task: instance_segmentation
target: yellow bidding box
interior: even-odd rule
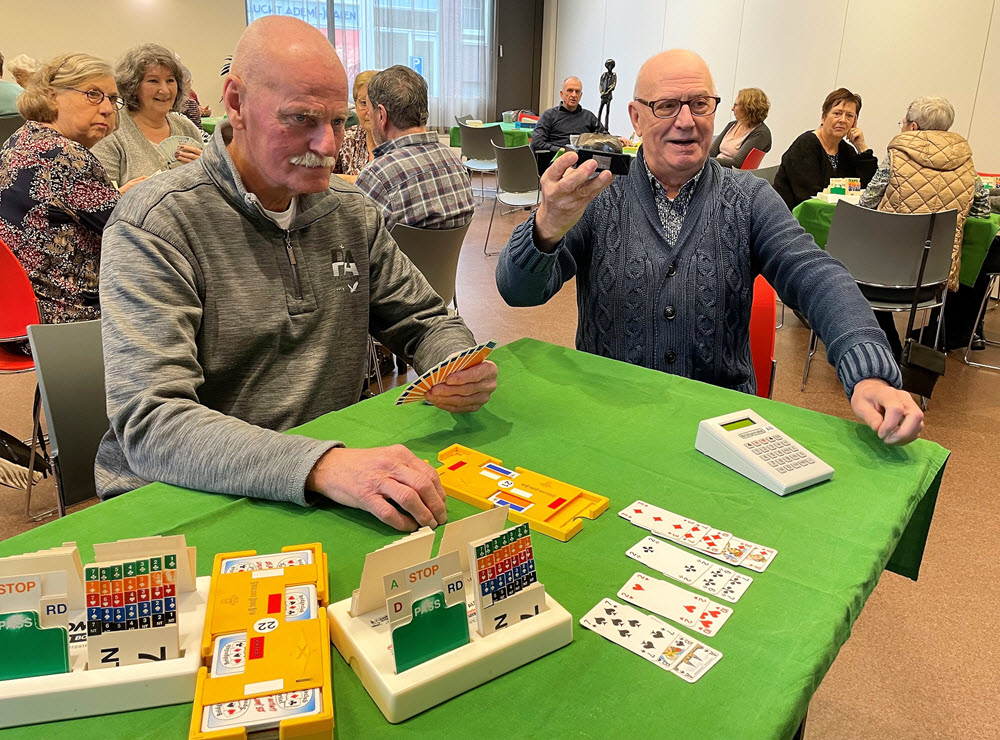
[[[532,530],[565,542],[580,532],[583,526],[582,518],[595,519],[609,507],[608,498],[520,467],[511,470],[501,466],[501,460],[456,443],[439,453],[438,460],[442,464],[437,471],[447,494],[481,509],[489,509],[495,506],[509,507],[508,518],[514,523],[528,523]]]
[[[199,670],[189,737],[207,740],[247,738],[247,729],[237,724],[205,730],[206,710],[226,706],[236,722],[253,700],[298,692],[319,690],[320,700],[316,711],[307,715],[284,717],[278,712],[272,716],[281,739],[330,737],[333,724],[329,629],[326,608],[329,596],[327,558],[319,543],[284,547],[282,553],[312,552],[311,562],[281,567],[253,566],[232,572],[223,572],[223,563],[235,559],[254,560],[256,551],[216,554],[201,647],[202,666]],[[223,641],[228,638],[239,640],[237,666],[213,676],[213,663],[217,640]],[[289,593],[297,587],[315,589],[316,609],[311,619],[288,611]]]

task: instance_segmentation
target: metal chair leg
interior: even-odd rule
[[[969,354],[971,350],[971,346],[975,336],[975,329],[983,319],[992,293],[997,284],[1000,283],[1000,272],[990,276],[990,281],[979,310],[972,331],[970,331],[970,338],[964,354],[963,361],[966,365],[973,367],[979,367],[989,369],[1000,370],[1000,366],[984,363],[974,362],[969,360]],[[987,345],[1000,346],[1000,342],[986,340],[985,335],[983,338]]]
[[[37,446],[40,433],[41,401],[40,391],[36,388],[35,400],[33,406],[33,431],[29,458],[24,515],[30,521],[36,522],[51,516],[56,513],[57,509],[51,509],[35,515],[30,514],[31,497],[33,486],[33,478],[35,461],[37,453]]]
[[[374,369],[376,378],[376,382],[380,395],[383,391],[383,387],[382,383],[378,357],[373,338],[369,335],[368,343],[369,345],[369,360],[370,368]]]
[[[484,241],[484,256],[493,256],[488,251],[488,241],[492,226],[495,214],[497,201],[498,200],[494,199],[493,208],[491,212],[491,216],[485,240]]]
[[[775,328],[778,329],[782,328],[784,322],[785,312],[785,304],[779,301],[781,305],[780,319]]]
[[[814,330],[810,331],[809,349],[806,360],[803,375],[800,391],[804,391],[813,355],[816,354],[818,338]]]

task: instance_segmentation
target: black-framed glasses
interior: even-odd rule
[[[123,98],[116,94],[112,94],[108,95],[101,91],[96,89],[92,89],[88,91],[70,87],[63,88],[65,89],[75,91],[85,95],[90,103],[98,107],[106,97],[111,102],[112,106],[118,110],[122,110],[125,106],[125,102]]]
[[[715,96],[699,96],[686,100],[669,98],[649,101],[636,97],[635,101],[650,108],[655,117],[663,119],[675,118],[679,114],[683,106],[687,105],[693,116],[702,117],[712,115],[721,101],[721,97]]]

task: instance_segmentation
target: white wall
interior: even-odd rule
[[[970,139],[978,171],[1000,172],[1000,136],[996,135],[1000,112],[1000,0],[969,0],[947,4],[931,0],[826,0],[822,3],[806,3],[794,0],[634,0],[628,4],[628,22],[620,21],[623,6],[613,0],[549,0],[555,7],[554,75],[541,86],[553,91],[553,100],[543,100],[543,106],[556,104],[560,81],[570,74],[582,77],[585,106],[596,112],[600,103],[597,88],[605,57],[615,58],[618,83],[612,108],[611,129],[615,134],[630,135],[627,106],[640,64],[660,50],[677,47],[693,49],[704,57],[712,70],[722,102],[715,123],[719,132],[731,118],[729,110],[738,89],[758,86],[768,94],[772,105],[768,121],[775,145],[762,164],[775,164],[796,135],[818,126],[823,99],[833,89],[843,85],[863,96],[863,110],[859,121],[869,144],[881,158],[910,100],[921,95],[943,95],[957,108],[953,130]]]
[[[121,52],[133,45],[146,41],[159,43],[175,51],[192,73],[195,88],[202,104],[212,106],[214,115],[222,115],[220,70],[225,56],[230,55],[246,24],[246,0],[103,0],[87,3],[76,0],[3,0],[3,9],[0,13],[0,49],[7,59],[23,53],[41,60],[69,51],[87,52],[106,59],[114,64]],[[4,79],[12,79],[8,72]]]

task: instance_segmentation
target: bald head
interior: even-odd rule
[[[307,69],[313,69],[325,74],[343,77],[346,88],[346,72],[330,41],[314,27],[298,19],[284,16],[268,16],[252,22],[243,33],[234,52],[230,72],[234,76],[240,78],[249,89],[259,83],[280,85],[282,81]]]
[[[715,95],[716,90],[710,70],[704,60],[697,54],[691,51],[682,49],[672,49],[653,56],[641,65],[637,76],[633,96],[648,99],[656,99],[655,90],[664,84],[690,83],[701,84],[705,87],[704,93]]]

